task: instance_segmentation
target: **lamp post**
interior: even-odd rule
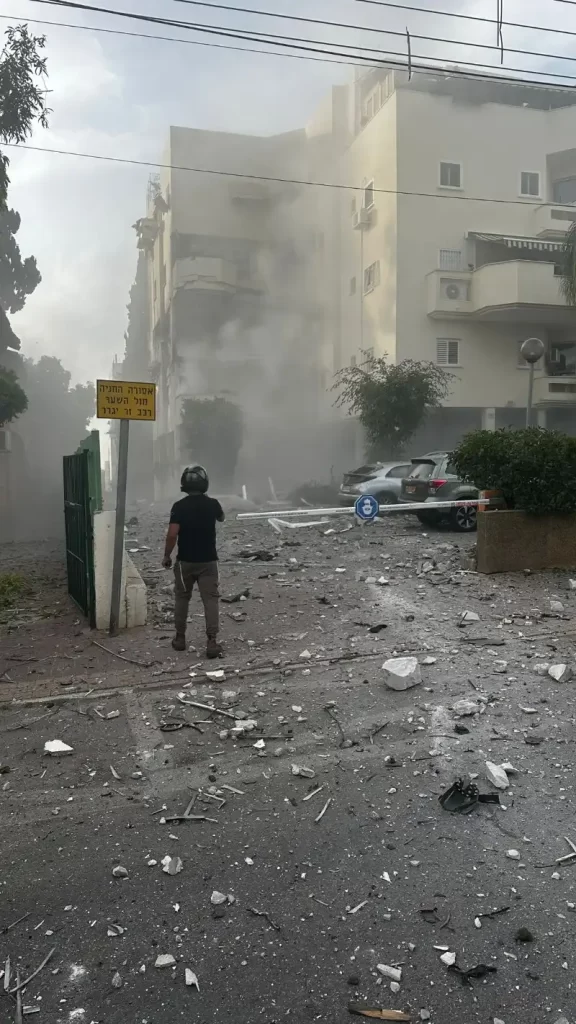
[[[529,364],[529,376],[528,395],[526,413],[526,427],[531,426],[533,396],[534,374],[535,365],[543,355],[545,350],[544,344],[542,340],[534,337],[526,340],[521,345],[520,352],[525,361]]]

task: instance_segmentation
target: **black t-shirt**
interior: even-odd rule
[[[190,494],[175,503],[171,510],[170,523],[179,525],[178,544],[178,560],[185,562],[212,562],[217,560],[216,539],[216,521],[223,518],[223,511],[219,501],[202,494]]]

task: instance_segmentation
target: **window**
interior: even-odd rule
[[[380,265],[378,260],[369,266],[364,271],[364,292],[366,293],[374,289],[380,282]]]
[[[350,280],[349,290],[349,294],[351,295],[355,295],[356,293],[356,278],[354,275]]]
[[[374,204],[374,181],[372,180],[364,186],[364,209],[370,209]]]
[[[461,163],[440,162],[440,186],[446,188],[454,188],[458,189],[462,187],[462,178]]]
[[[568,205],[576,203],[576,177],[571,177],[554,182],[552,187],[553,195],[553,202],[561,204]]]
[[[524,196],[540,197],[540,176],[539,172],[533,172],[521,171],[520,190],[520,194]]]
[[[397,479],[402,479],[408,476],[412,469],[413,468],[411,464],[407,465],[402,465],[393,467],[386,475],[387,477]]]
[[[455,366],[459,365],[459,340],[443,338],[439,338],[436,342],[436,364],[443,366]]]
[[[453,249],[439,249],[439,269],[444,270],[460,271],[462,268],[462,251]]]

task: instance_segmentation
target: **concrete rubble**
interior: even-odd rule
[[[26,1014],[59,1024],[106,1021],[238,1020],[296,1020],[328,1023],[364,1013],[386,1019],[466,1024],[572,1024],[573,992],[571,938],[576,911],[573,815],[574,715],[572,677],[576,591],[555,573],[484,578],[468,570],[471,538],[422,528],[409,517],[383,519],[370,527],[295,530],[227,521],[221,533],[222,592],[234,599],[222,605],[225,654],[215,677],[203,655],[203,624],[198,600],[191,606],[187,653],[172,651],[170,576],[159,568],[165,511],[142,511],[128,533],[150,596],[151,626],[106,642],[114,654],[96,648],[62,592],[50,602],[60,617],[36,620],[33,631],[0,627],[0,673],[6,666],[0,713],[0,789],[3,902],[0,923],[0,996],[41,968],[25,988]],[[471,814],[446,813],[437,800],[459,779],[467,792],[501,801],[476,803]],[[43,754],[54,735],[71,750],[64,757]],[[14,1019],[15,995],[4,995],[7,1020]]]

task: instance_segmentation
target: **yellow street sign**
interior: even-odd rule
[[[156,385],[152,383],[140,382],[130,382],[115,380],[97,380],[97,418],[109,419],[142,420],[152,421],[156,419]]]

